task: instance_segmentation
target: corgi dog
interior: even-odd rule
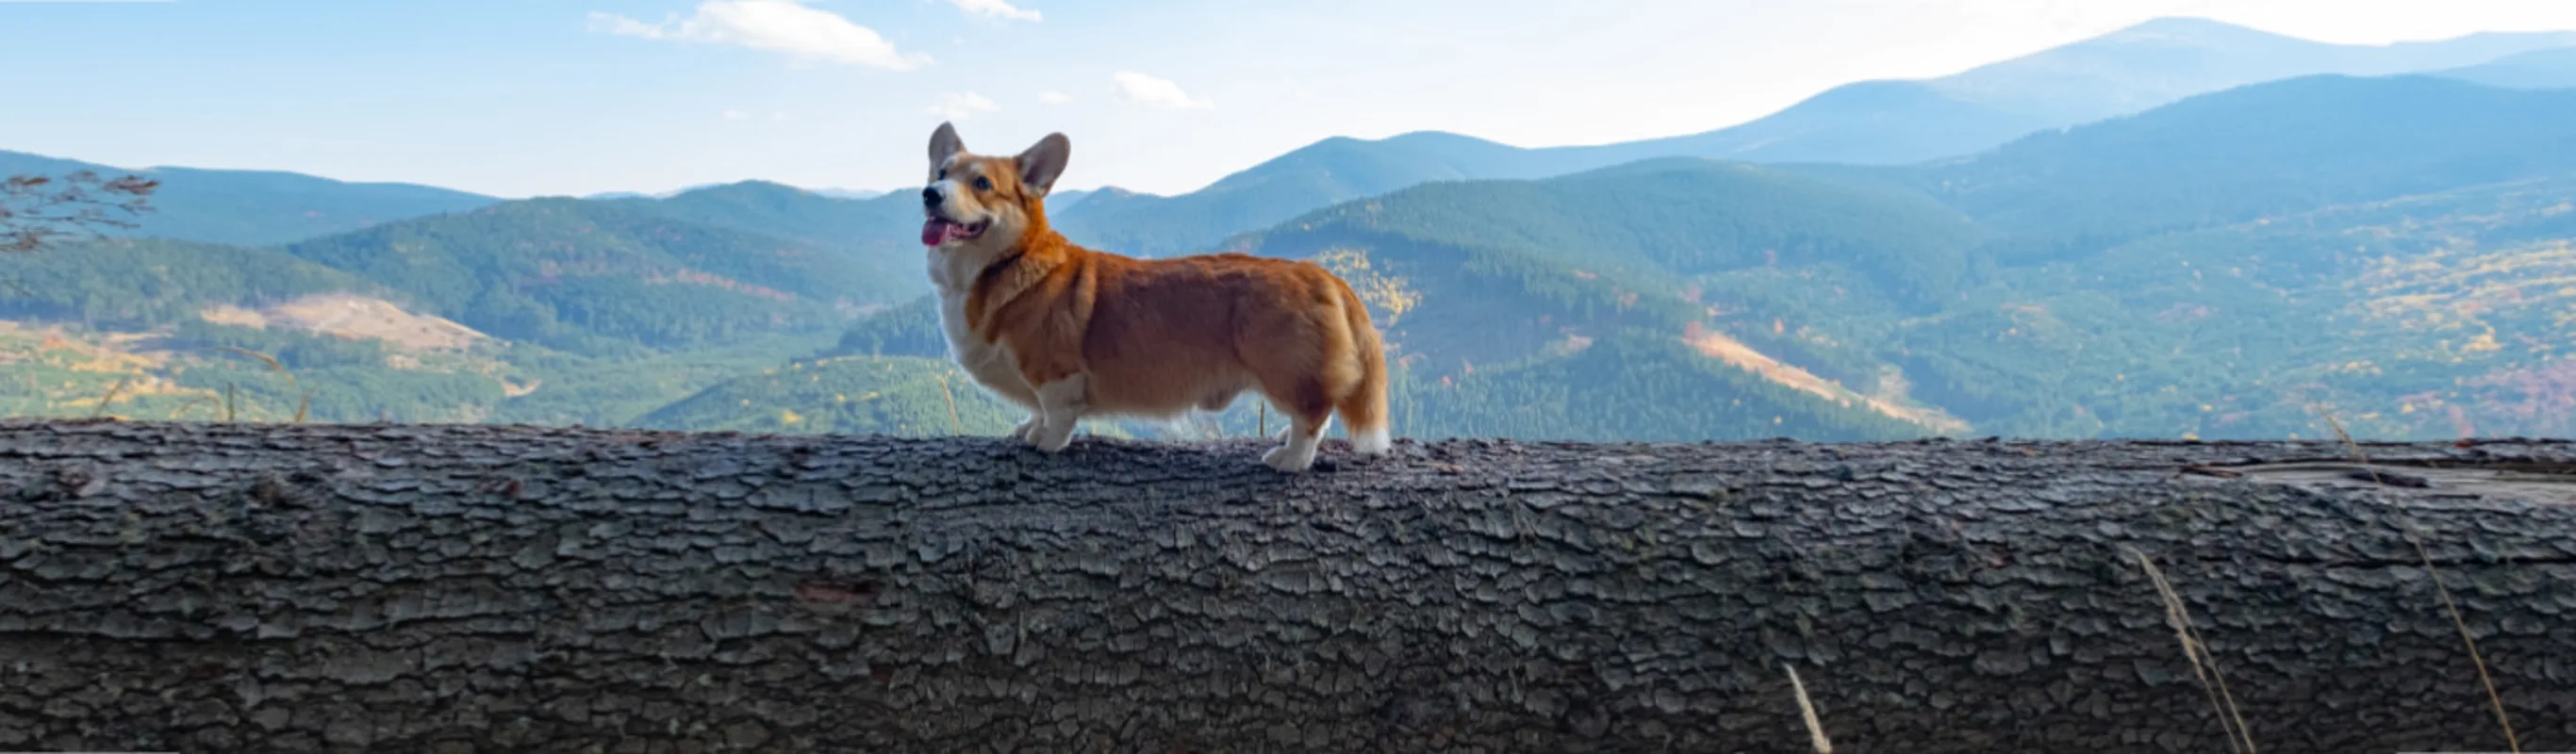
[[[1043,200],[1068,163],[1070,139],[1054,132],[1014,157],[968,153],[952,124],[943,122],[931,136],[921,238],[952,356],[983,388],[1031,412],[1011,435],[1051,455],[1067,448],[1078,421],[1088,417],[1176,418],[1191,409],[1222,410],[1248,389],[1265,397],[1290,423],[1262,461],[1281,472],[1308,471],[1333,414],[1338,412],[1353,450],[1369,456],[1389,451],[1386,365],[1381,339],[1356,292],[1344,281],[1318,264],[1232,253],[1149,260],[1092,250],[1071,243],[1049,226]]]

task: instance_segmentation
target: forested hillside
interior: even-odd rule
[[[853,198],[836,197],[766,181],[746,181],[698,188],[658,200],[625,199],[614,202],[619,207],[694,223],[860,251],[864,257],[898,255],[909,265],[920,252],[915,235],[887,231],[917,225],[922,215],[918,191]],[[908,282],[913,271],[908,265],[903,271]]]
[[[2566,286],[2576,262],[2567,245],[2576,235],[2576,172],[2390,199],[2342,204],[2290,215],[2138,240],[2075,258],[2004,269],[1952,314],[1903,322],[1887,353],[1906,367],[1923,399],[1971,415],[1995,417],[1986,426],[2033,434],[2263,437],[2324,430],[2314,419],[2321,409],[2374,436],[2563,435],[2576,428],[2567,419],[2576,390],[2565,355],[2576,332],[2576,291]]]
[[[1226,177],[1199,191],[1168,197],[1113,190],[1090,196],[1076,206],[1051,196],[1050,207],[1060,208],[1059,229],[1077,242],[1139,255],[1167,255],[1204,250],[1210,243],[1239,231],[1267,226],[1342,200],[1371,196],[1426,182],[1488,178],[1540,178],[1604,164],[1581,155],[1519,148],[1456,134],[1424,132],[1370,141],[1335,136]]]
[[[874,432],[904,436],[933,436],[959,434],[994,435],[1006,433],[1028,414],[973,386],[961,369],[941,358],[912,356],[845,356],[797,361],[720,383],[640,418],[636,425],[648,428],[777,432]]]
[[[116,238],[0,258],[11,293],[0,304],[13,327],[0,336],[0,361],[20,365],[0,394],[18,413],[344,421],[519,421],[619,425],[727,379],[821,349],[854,320],[923,289],[917,248],[851,231],[860,241],[834,243],[829,216],[801,226],[757,201],[723,201],[733,188],[757,197],[770,186],[720,187],[657,201],[528,200],[424,217],[272,247],[245,247],[155,239]],[[823,208],[864,218],[868,203],[802,194]],[[743,230],[776,220],[780,234]]]
[[[2576,169],[2576,103],[2576,90],[2504,90],[2431,76],[2363,78],[2320,76],[2256,85],[2185,100],[2147,113],[2069,130],[2035,134],[1974,158],[1881,173],[1922,188],[2040,253],[2151,232],[2237,222],[2343,202],[2392,197]]]
[[[2576,47],[2559,47],[2516,54],[2484,63],[2439,71],[2435,75],[2484,85],[2508,88],[2532,88],[2539,89],[2576,87]]]
[[[384,288],[356,275],[301,259],[276,249],[236,247],[153,238],[115,238],[36,253],[0,255],[0,279],[9,283],[0,299],[0,316],[24,320],[64,321],[99,327],[145,327],[189,319],[207,307],[220,305],[261,306],[301,295],[334,292],[374,293]]]
[[[922,288],[916,259],[683,221],[621,205],[565,199],[520,201],[289,245],[287,253],[390,285],[428,312],[450,317],[491,335],[593,354],[632,345],[666,350],[721,343],[763,333],[817,331],[843,326],[853,315]]]
[[[66,175],[88,169],[106,177],[133,173],[163,182],[151,201],[154,211],[136,218],[140,227],[115,232],[122,235],[241,245],[275,244],[368,227],[379,223],[491,205],[500,199],[427,186],[385,183],[351,183],[286,172],[162,167],[137,170],[0,150],[0,175]]]

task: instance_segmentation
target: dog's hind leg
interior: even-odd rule
[[[1262,460],[1275,469],[1288,472],[1303,472],[1312,467],[1322,435],[1331,419],[1331,405],[1321,384],[1310,378],[1296,379],[1286,390],[1278,391],[1286,400],[1273,399],[1273,403],[1282,409],[1290,423],[1281,436],[1282,445],[1266,453]]]

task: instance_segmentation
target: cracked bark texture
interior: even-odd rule
[[[2227,751],[2226,736],[2131,548],[2154,558],[2184,598],[2262,752],[2502,750],[2505,743],[2467,653],[2406,532],[2418,531],[2475,634],[2526,750],[2576,749],[2576,512],[2561,492],[2576,446],[2543,442],[2368,446],[2374,462],[2449,466],[2426,485],[2348,483],[2310,463],[2277,480],[2261,464],[2344,459],[2335,444],[2017,443],[1590,445],[1491,442],[1399,443],[1392,457],[1363,462],[1330,441],[1315,474],[1290,477],[1257,465],[1260,442],[1175,446],[1084,439],[1058,458],[996,440],[734,435],[476,426],[290,426],[20,421],[0,429],[0,749],[433,752],[996,751],[1809,751],[1784,666],[1797,667],[1839,752]],[[2510,468],[2539,480],[2471,489],[2458,476]]]

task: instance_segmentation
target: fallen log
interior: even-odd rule
[[[2576,446],[2548,441],[2366,446],[2367,466],[2334,443],[1923,442],[1882,444],[1579,445],[1469,441],[1400,443],[1391,457],[1358,460],[1332,440],[1314,473],[1289,477],[1257,465],[1258,442],[1169,445],[1086,439],[1053,458],[999,440],[737,435],[479,426],[313,426],[12,421],[0,433],[0,749],[136,751],[1813,751],[1798,688],[1836,752],[2225,751],[2247,738],[2263,752],[2504,751],[2508,742],[2464,629],[2524,750],[2576,749]]]

